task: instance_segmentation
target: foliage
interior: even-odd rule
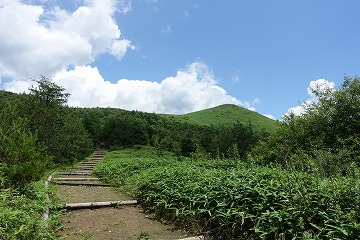
[[[0,109],[6,106],[6,104],[8,101],[16,99],[17,95],[17,94],[10,92],[2,90],[0,90]]]
[[[39,180],[49,164],[51,159],[46,155],[44,146],[38,142],[37,136],[30,132],[28,128],[28,122],[26,119],[17,117],[19,111],[17,106],[8,104],[0,113],[0,119],[3,119],[0,123],[0,177],[2,177],[2,181],[0,183],[0,187],[13,187],[24,190],[25,189],[25,185],[33,181]]]
[[[104,127],[101,133],[100,137],[102,142],[107,146],[130,146],[138,144],[146,144],[149,138],[146,129],[146,124],[145,120],[140,117],[136,117],[126,114],[114,114],[107,117],[104,121]]]
[[[39,184],[34,184],[28,185],[28,191],[27,195],[20,194],[18,191],[11,189],[0,188],[0,239],[32,239],[36,240],[49,239],[55,239],[54,233],[58,224],[58,221],[54,213],[46,225],[42,217],[43,214],[46,208],[54,205],[45,196],[45,191],[43,187],[43,183]]]
[[[253,130],[251,122],[247,125],[238,122],[232,125],[222,126],[218,127],[218,134],[216,134],[212,142],[211,149],[216,149],[221,156],[227,158],[245,158],[247,154],[251,149],[254,144],[260,139],[260,135]],[[214,156],[216,152],[212,152]]]
[[[54,158],[55,163],[74,161],[76,159],[82,159],[91,153],[93,148],[92,142],[82,123],[79,119],[71,114],[66,106],[67,98],[70,94],[63,93],[65,89],[48,80],[44,77],[40,80],[36,81],[38,85],[35,87],[30,88],[30,93],[22,96],[19,101],[20,110],[18,116],[29,120],[28,121],[28,127],[32,133],[37,135],[39,141],[45,145],[47,153]]]
[[[97,164],[93,172],[100,177],[106,181],[115,184],[124,184],[127,179],[131,176],[133,176],[145,169],[154,167],[155,166],[165,166],[172,162],[171,158],[158,158],[155,149],[141,146],[137,147],[127,148],[120,150],[111,152],[107,154],[105,158],[101,163]],[[117,169],[117,172],[108,171],[111,169]],[[115,161],[120,158],[123,160],[121,162]],[[172,156],[167,153],[167,156]]]
[[[250,120],[247,125],[240,122],[219,126],[212,126],[192,124],[172,120],[157,114],[134,111],[127,111],[119,109],[103,108],[96,108],[92,109],[72,109],[73,113],[81,118],[86,128],[93,138],[95,142],[106,147],[115,148],[119,146],[148,145],[156,147],[160,156],[163,151],[172,151],[179,155],[188,157],[195,153],[209,154],[213,157],[228,157],[231,150],[231,155],[236,151],[237,156],[244,158],[256,142],[265,135],[263,132],[255,131]]]
[[[316,175],[285,171],[278,168],[261,167],[241,162],[231,164],[226,160],[199,161],[151,158],[133,158],[122,151],[117,151],[97,167],[97,174],[120,185],[137,183],[137,196],[144,206],[156,213],[158,217],[164,218],[186,227],[190,230],[207,233],[215,239],[357,239],[360,234],[360,194],[360,180],[342,177],[327,179],[320,178]]]
[[[260,142],[253,151],[252,155],[262,163],[277,163],[283,166],[302,166],[309,169],[315,166],[315,169],[320,169],[321,175],[328,176],[346,173],[353,163],[360,164],[360,78],[350,78],[346,77],[340,89],[335,90],[321,86],[312,90],[317,100],[305,103],[304,113],[298,116],[291,114],[285,116],[283,121],[275,132],[265,141]],[[297,157],[299,154],[306,157],[302,159]],[[294,158],[295,159],[303,162],[293,162]]]

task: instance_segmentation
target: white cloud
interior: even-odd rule
[[[248,102],[243,102],[231,96],[222,88],[218,85],[214,75],[205,63],[198,61],[193,62],[177,72],[175,76],[168,77],[159,82],[154,82],[143,80],[136,80],[120,79],[115,84],[105,80],[96,68],[90,66],[96,57],[105,53],[110,54],[120,60],[129,49],[136,49],[129,40],[121,38],[121,32],[113,16],[116,11],[126,14],[131,8],[131,1],[121,0],[84,0],[81,5],[71,12],[54,5],[45,7],[33,4],[34,2],[46,4],[48,0],[30,0],[25,2],[20,0],[0,0],[0,79],[10,79],[10,81],[0,82],[0,87],[8,91],[17,92],[28,92],[28,88],[36,84],[28,79],[33,78],[37,79],[42,75],[51,78],[59,85],[64,87],[71,94],[69,101],[69,106],[90,107],[116,107],[131,110],[139,110],[148,112],[169,113],[185,113],[199,110],[227,103],[239,105],[255,111],[254,105],[258,101]],[[171,33],[171,26],[167,25],[164,30]],[[151,0],[153,4],[157,0]]]
[[[312,81],[311,81],[308,88],[307,87],[307,92],[309,96],[309,98],[301,104],[297,106],[290,108],[286,114],[286,115],[292,113],[296,115],[301,115],[304,111],[305,110],[307,105],[313,102],[317,102],[318,100],[316,96],[313,92],[313,90],[319,91],[319,92],[328,90],[333,91],[335,88],[335,83],[333,82],[329,82],[328,80],[324,79],[320,79]]]
[[[85,1],[86,5],[79,7],[75,12],[69,12],[58,7],[47,10],[40,6],[25,4],[18,0],[1,0],[0,5],[0,76],[2,76],[18,79],[38,78],[40,75],[51,76],[56,72],[69,66],[83,65],[91,63],[97,55],[104,53],[108,53],[113,55],[119,59],[121,59],[128,49],[134,49],[130,41],[125,39],[120,39],[121,32],[113,18],[113,15],[116,10],[116,1],[112,0],[105,0],[101,1],[91,0]]]
[[[317,100],[315,95],[313,92],[313,90],[320,91],[320,92],[323,91],[329,90],[328,89],[332,91],[335,87],[335,83],[333,82],[329,82],[328,80],[324,79],[317,79],[319,80],[311,81],[309,86],[307,90],[308,93],[311,98],[311,100]]]
[[[29,80],[14,80],[10,82],[6,82],[3,84],[4,90],[17,93],[27,93],[29,92],[29,88],[36,83]]]
[[[104,80],[97,69],[90,66],[78,66],[73,70],[68,71],[64,70],[56,74],[52,79],[58,84],[64,87],[71,94],[69,101],[69,106],[92,107],[116,107],[129,110],[138,110],[148,112],[180,114],[199,110],[227,103],[241,105],[246,107],[248,103],[244,103],[231,96],[222,88],[218,86],[213,74],[206,64],[197,61],[189,64],[185,69],[179,70],[175,76],[168,77],[160,82],[154,82],[142,80],[134,80],[122,79],[113,84]]]

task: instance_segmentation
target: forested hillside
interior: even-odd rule
[[[148,113],[109,108],[98,108],[88,109],[76,108],[71,110],[82,120],[85,127],[93,138],[95,144],[99,144],[109,148],[121,146],[144,145],[148,145],[156,147],[159,152],[166,151],[174,152],[179,155],[188,156],[195,153],[200,153],[209,154],[213,157],[227,157],[235,152],[240,155],[245,156],[249,151],[252,145],[270,132],[276,127],[255,130],[252,124],[252,120],[248,119],[246,125],[233,117],[233,122],[213,125],[195,123],[191,121],[182,121],[174,118],[153,113]],[[218,118],[215,114],[213,118]]]

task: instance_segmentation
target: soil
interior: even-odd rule
[[[83,210],[70,211],[61,216],[65,226],[59,234],[62,236],[68,236],[64,239],[74,240],[75,239],[106,239],[121,240],[154,239],[158,240],[162,239],[166,240],[175,239],[180,239],[187,236],[181,231],[175,229],[171,226],[162,224],[156,221],[149,219],[143,212],[141,208],[136,206],[132,207],[104,208],[90,210],[87,209]]]
[[[132,198],[110,187],[99,187],[77,186],[59,186],[59,192],[60,198],[61,203],[67,203],[90,202],[94,202],[113,201],[128,200],[132,200]]]
[[[69,210],[60,217],[64,225],[62,229],[55,235],[62,239],[73,240],[77,239],[81,240],[85,239],[96,240],[159,240],[166,240],[186,238],[187,236],[185,232],[176,229],[172,226],[161,223],[152,219],[144,213],[140,206],[120,206],[116,207],[110,207],[94,209]],[[96,202],[126,200],[131,200],[133,199],[122,191],[111,187],[76,186],[58,185],[61,203]],[[64,174],[56,177],[75,177]]]

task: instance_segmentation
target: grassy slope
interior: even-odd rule
[[[215,125],[230,124],[235,123],[238,121],[247,125],[250,121],[255,130],[260,130],[265,129],[270,131],[276,127],[276,121],[275,121],[253,111],[234,105],[230,104],[222,105],[208,109],[181,115],[161,115],[176,121],[185,122],[193,124],[208,125]]]

